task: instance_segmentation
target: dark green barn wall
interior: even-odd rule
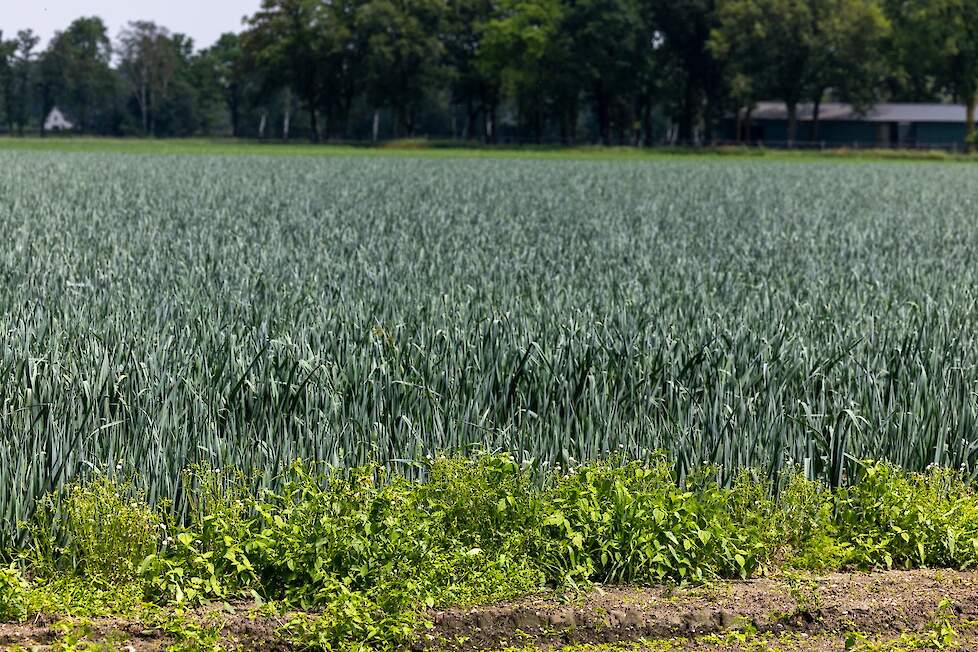
[[[849,121],[832,121],[819,123],[818,141],[823,141],[829,146],[844,146],[856,143],[863,145],[877,142],[877,134],[876,125],[872,123]]]
[[[922,144],[927,143],[939,144],[956,143],[963,146],[965,137],[965,126],[962,124],[950,123],[915,123],[915,134],[917,142]]]
[[[796,136],[796,141],[803,142],[809,142],[814,141],[823,142],[828,146],[843,146],[858,143],[863,145],[877,143],[876,126],[870,123],[851,121],[827,121],[819,123],[817,139],[813,137],[813,126],[811,122],[805,121],[798,124]],[[772,142],[787,141],[787,122],[782,120],[762,121],[756,124],[763,127],[763,140]]]
[[[895,146],[899,144],[895,139],[896,129],[889,123],[873,123],[857,121],[820,121],[817,139],[813,137],[811,122],[805,121],[798,124],[796,140],[800,142],[810,142],[816,140],[824,143],[826,147],[865,146],[886,143],[878,139],[878,126],[891,131],[891,136],[888,144]],[[930,144],[946,146],[955,143],[963,146],[965,133],[964,125],[955,123],[912,123],[906,136],[905,144]],[[763,136],[758,140],[774,143],[782,143],[787,141],[787,122],[783,120],[754,120],[753,127],[763,129]],[[721,132],[723,140],[733,141],[737,139],[736,122],[732,119],[724,121]]]

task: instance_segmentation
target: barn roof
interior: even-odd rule
[[[831,102],[821,103],[819,114],[819,121],[909,122],[954,123],[964,123],[966,111],[964,105],[929,103],[878,103],[860,115],[850,104]],[[759,102],[751,114],[752,119],[771,120],[787,120],[787,108],[783,102],[766,102]],[[812,120],[813,106],[810,102],[798,105],[798,120]]]

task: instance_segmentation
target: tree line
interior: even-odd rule
[[[676,142],[713,141],[725,116],[737,115],[737,138],[749,138],[751,109],[761,100],[781,100],[788,107],[788,140],[796,139],[798,106],[811,102],[815,133],[821,103],[841,100],[863,110],[880,101],[956,101],[967,105],[968,134],[973,135],[978,81],[978,0],[264,0],[259,11],[245,19],[241,33],[225,33],[211,46],[197,50],[190,38],[148,21],[132,21],[113,39],[99,17],[81,17],[56,34],[43,50],[31,29],[6,39],[0,31],[0,124],[10,133],[43,132],[44,119],[55,105],[67,113],[80,133],[162,136],[220,135],[269,138],[372,139],[423,135],[494,142],[502,140],[650,144],[666,139]]]

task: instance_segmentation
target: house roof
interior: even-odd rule
[[[820,104],[819,121],[909,122],[954,123],[965,123],[966,111],[964,105],[929,103],[883,103],[874,105],[863,114],[857,113],[850,104],[830,102]],[[787,120],[787,108],[783,102],[759,102],[751,114],[751,119],[770,120]],[[798,105],[798,120],[812,120],[813,106],[810,102]]]

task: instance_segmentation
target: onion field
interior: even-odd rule
[[[348,466],[373,461],[417,473],[415,462],[441,451],[508,450],[524,461],[564,466],[617,453],[640,457],[662,450],[682,474],[706,462],[721,465],[724,480],[746,465],[774,478],[792,464],[831,484],[841,484],[856,459],[886,459],[916,471],[933,464],[978,469],[978,195],[971,166],[924,163],[755,162],[696,159],[618,162],[343,157],[291,158],[69,154],[5,151],[0,156],[0,540],[10,536],[41,495],[97,468],[137,473],[151,500],[179,499],[180,471],[196,462],[260,472],[268,483],[297,457]]]

